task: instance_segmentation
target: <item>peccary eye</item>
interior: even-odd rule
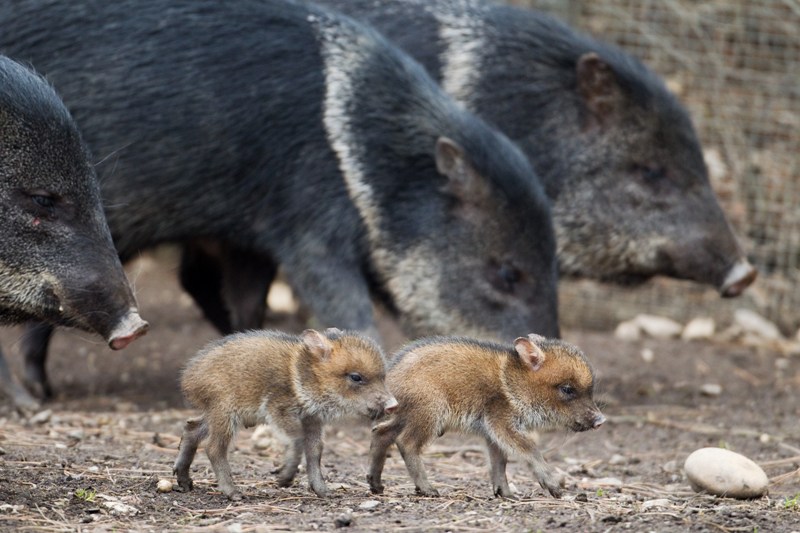
[[[557,387],[562,396],[566,400],[570,400],[574,399],[577,395],[577,390],[572,385],[568,384],[562,384]]]
[[[513,293],[517,284],[519,283],[522,277],[521,271],[510,264],[505,262],[498,264],[490,265],[489,276],[489,280],[495,288],[503,292],[509,293]]]
[[[365,381],[362,375],[358,373],[349,373],[348,376],[349,380],[355,383],[359,383],[360,384],[364,382]]]
[[[31,198],[35,203],[44,208],[48,209],[52,209],[55,205],[55,201],[52,197],[40,195],[33,195]]]
[[[633,165],[633,173],[640,177],[643,181],[650,183],[654,183],[665,179],[667,175],[666,169],[662,166],[640,165]]]

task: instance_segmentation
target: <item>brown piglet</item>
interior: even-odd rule
[[[440,337],[420,340],[405,347],[395,356],[387,375],[387,386],[399,403],[399,409],[373,427],[368,482],[373,493],[382,493],[381,476],[388,448],[395,441],[419,494],[427,496],[439,495],[427,479],[420,455],[423,448],[435,438],[451,431],[480,435],[487,441],[491,480],[495,496],[512,497],[505,471],[509,455],[518,455],[529,462],[539,483],[556,498],[561,495],[563,480],[544,460],[528,431],[567,428],[575,432],[599,427],[606,420],[593,400],[593,373],[583,353],[568,343],[532,334],[515,340],[513,346],[464,338]]]
[[[202,411],[202,416],[186,422],[174,468],[180,490],[192,490],[189,469],[201,441],[208,438],[206,451],[217,478],[219,489],[231,500],[241,500],[241,494],[233,482],[227,456],[228,447],[238,429],[265,422],[285,435],[289,441],[284,462],[278,473],[279,486],[290,486],[296,474],[304,452],[310,487],[320,498],[328,493],[320,468],[323,423],[348,416],[367,416],[374,419],[395,409],[398,403],[385,387],[385,373],[382,352],[373,341],[361,335],[330,328],[323,333],[307,329],[299,337],[275,331],[253,331],[231,335],[210,344],[189,361],[182,375],[182,390],[189,403]]]

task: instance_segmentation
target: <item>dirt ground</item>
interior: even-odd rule
[[[193,353],[216,334],[176,284],[173,263],[168,260],[141,259],[128,270],[136,286],[143,316],[153,323],[149,334],[122,352],[110,352],[100,340],[77,332],[58,332],[48,366],[57,398],[34,417],[20,415],[6,404],[0,404],[0,529],[24,531],[274,531],[315,531],[336,529],[337,523],[354,531],[645,531],[800,532],[800,358],[730,344],[645,340],[625,344],[609,334],[566,330],[564,338],[581,346],[596,366],[598,401],[610,421],[598,431],[579,434],[548,434],[541,437],[548,461],[567,474],[567,492],[560,501],[546,496],[522,462],[510,462],[508,475],[520,498],[514,501],[492,498],[485,453],[479,440],[448,434],[429,448],[425,458],[428,474],[442,496],[434,499],[417,497],[396,451],[391,454],[385,470],[386,494],[371,496],[365,481],[369,435],[367,424],[351,423],[329,428],[323,460],[326,477],[335,494],[323,501],[308,491],[303,470],[292,488],[280,489],[271,473],[282,454],[265,431],[244,431],[230,457],[235,477],[246,497],[232,505],[218,492],[206,457],[200,452],[193,468],[196,489],[192,493],[157,492],[158,479],[170,479],[183,420],[194,413],[184,405],[177,388],[178,369]],[[694,494],[681,468],[688,454],[703,446],[723,446],[746,455],[760,463],[771,479],[769,496],[752,502]],[[18,373],[21,365],[15,348],[21,331],[11,328],[0,332],[0,342]],[[272,316],[268,325],[298,331],[303,327],[296,318]],[[700,391],[703,384],[720,384],[722,393],[709,397]]]

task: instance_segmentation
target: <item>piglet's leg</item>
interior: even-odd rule
[[[428,481],[420,454],[422,446],[418,443],[413,441],[409,431],[403,431],[398,438],[396,444],[406,465],[408,471],[415,485],[417,493],[424,496],[435,497],[439,496],[438,492]]]
[[[532,438],[524,433],[509,428],[507,424],[499,423],[493,423],[489,421],[490,430],[497,446],[508,453],[514,453],[523,457],[531,466],[535,476],[542,487],[550,493],[553,497],[560,498],[564,483],[563,477],[547,464]]]
[[[284,458],[284,463],[278,472],[278,484],[282,487],[287,487],[291,485],[297,473],[300,462],[302,458],[304,441],[302,434],[295,436],[291,436],[291,441],[287,446]]]
[[[173,471],[177,478],[178,484],[178,491],[188,491],[193,489],[193,483],[190,476],[189,469],[194,459],[199,444],[207,435],[208,431],[208,427],[203,417],[187,420],[180,443],[178,456],[174,465]]]
[[[322,422],[318,418],[304,418],[302,424],[304,437],[308,479],[310,487],[319,497],[326,497],[329,493],[321,472],[321,456],[323,448],[322,435]]]
[[[242,495],[235,485],[232,478],[230,466],[227,459],[228,447],[233,436],[229,423],[217,424],[212,423],[210,430],[210,435],[206,451],[212,467],[216,475],[219,489],[232,501],[237,501],[242,499]]]
[[[490,462],[490,474],[494,495],[506,498],[512,498],[513,494],[508,484],[506,474],[507,458],[504,452],[492,441],[487,438],[487,444]]]
[[[397,418],[392,418],[387,421],[379,423],[372,429],[372,435],[369,454],[370,462],[369,471],[367,478],[371,492],[375,494],[381,494],[384,490],[381,480],[382,474],[386,459],[387,450],[395,440],[401,428],[400,424]]]

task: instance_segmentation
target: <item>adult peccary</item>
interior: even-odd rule
[[[518,142],[545,183],[546,191],[552,202],[561,274],[615,281],[635,281],[661,274],[716,286],[723,296],[738,296],[756,277],[725,217],[710,186],[702,154],[689,114],[654,72],[618,48],[578,33],[556,19],[532,10],[477,0],[320,0],[321,4],[330,6],[369,22],[420,62],[451,96]]]
[[[654,73],[622,50],[578,33],[553,18],[534,11],[475,0],[319,0],[324,4],[370,22],[422,63],[454,98],[495,125],[519,143],[542,178],[552,202],[561,274],[625,283],[640,283],[657,274],[688,279],[716,286],[723,296],[738,296],[755,278],[758,272],[748,263],[710,187],[701,151],[688,113]],[[242,251],[218,243],[198,242],[185,247],[181,269],[182,282],[214,324],[224,332],[261,325],[265,312],[264,297],[276,270],[269,258],[251,256],[248,261]]]
[[[34,319],[78,328],[102,335],[113,349],[121,349],[147,330],[147,324],[139,316],[136,302],[115,251],[101,205],[99,185],[76,125],[51,86],[38,75],[8,58],[0,56],[0,323],[9,324]],[[4,359],[0,353],[0,387],[18,406],[31,407],[37,403],[14,382]]]
[[[514,332],[529,330],[558,335],[555,246],[547,199],[526,158],[510,141],[450,100],[420,66],[371,30],[351,20],[315,7],[280,1],[88,1],[68,3],[27,0],[0,5],[0,48],[32,62],[52,80],[73,112],[94,152],[104,158],[102,185],[109,223],[122,259],[160,242],[210,241],[284,265],[290,283],[322,324],[364,331],[374,331],[373,297],[395,311],[414,334],[456,332],[513,339]],[[43,383],[44,343],[28,344],[30,379]]]

